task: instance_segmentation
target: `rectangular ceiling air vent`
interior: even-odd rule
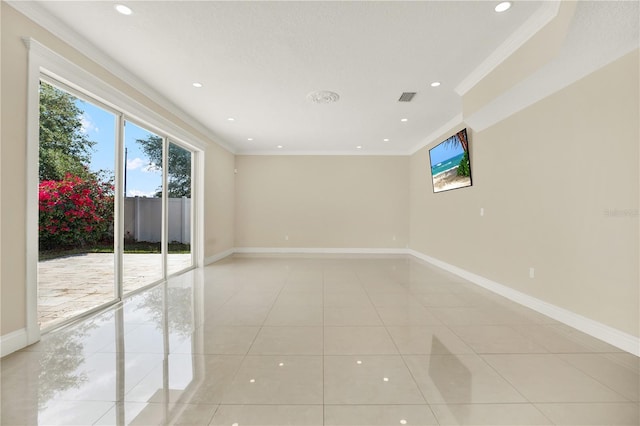
[[[403,92],[399,99],[399,102],[409,102],[413,99],[416,94],[416,92]]]

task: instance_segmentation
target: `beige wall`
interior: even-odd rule
[[[25,183],[26,163],[26,140],[27,50],[20,37],[31,37],[80,66],[112,87],[124,93],[205,142],[207,137],[162,108],[128,85],[7,5],[1,2],[1,104],[1,144],[0,159],[2,207],[0,228],[1,236],[1,272],[0,293],[1,297],[0,334],[4,335],[25,327],[25,250],[25,219],[26,187]],[[205,217],[220,219],[221,223],[205,221],[205,257],[233,247],[233,229],[232,222],[233,212],[233,179],[220,179],[218,174],[233,168],[233,155],[212,143],[206,152],[207,178],[212,178],[205,186],[205,193],[212,201],[206,203]]]
[[[24,327],[25,305],[25,230],[25,210],[19,207],[26,204],[24,183],[26,154],[25,146],[26,136],[27,51],[19,37],[21,16],[2,2],[1,27],[1,52],[2,56],[1,67],[2,102],[1,115],[1,147],[0,155],[2,179],[1,195],[3,200],[12,200],[11,204],[18,208],[9,208],[6,201],[2,203],[1,230],[2,239],[1,278],[0,334],[4,334]]]
[[[408,170],[409,158],[384,156],[236,156],[236,247],[361,248],[404,248],[408,242]]]
[[[638,336],[638,235],[638,137],[638,51],[483,131],[470,133],[474,187],[433,195],[426,147],[410,157],[372,157],[236,156],[214,144],[205,153],[205,258],[235,247],[402,248],[406,246],[623,331]],[[1,192],[0,333],[4,335],[25,327],[25,210],[25,172],[27,51],[19,37],[31,36],[201,139],[207,138],[2,2],[1,31],[1,121],[0,172]],[[495,96],[488,92],[473,109]],[[536,279],[528,279],[529,267],[535,267]],[[608,211],[618,212],[616,217],[604,213]],[[482,206],[485,216],[478,215]]]
[[[411,157],[411,248],[635,336],[639,336],[639,234],[638,199],[639,119],[638,50],[630,54],[543,100],[483,131],[470,133],[473,187],[439,194],[432,194],[429,172],[427,147]],[[529,267],[535,267],[535,279],[529,279]],[[480,218],[479,209],[485,209],[485,216]]]
[[[206,152],[204,169],[205,191],[204,195],[205,211],[204,255],[205,259],[221,253],[233,248],[235,243],[234,225],[235,217],[235,177],[234,173],[235,161],[235,155],[216,145],[212,145]]]

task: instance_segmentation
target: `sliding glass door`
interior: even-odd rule
[[[162,168],[163,138],[127,120],[124,131],[125,151],[124,183],[124,228],[123,245],[124,249],[123,262],[123,288],[125,294],[164,278],[162,249],[163,219],[163,175]]]
[[[114,188],[117,117],[115,113],[78,97],[46,81],[41,81],[39,94],[40,108],[38,191],[38,244],[39,250],[38,273],[38,322],[41,328],[46,328],[116,299],[114,240]]]
[[[127,118],[126,114],[50,77],[42,77],[39,90],[38,227],[37,308],[39,329],[47,329],[64,323],[75,317],[119,300],[122,296],[158,282],[171,275],[193,266],[192,245],[193,206],[192,193],[194,152],[151,127]]]
[[[168,199],[167,210],[168,238],[167,273],[171,275],[190,266],[193,262],[191,251],[192,177],[192,152],[170,141],[168,151],[168,170],[167,189]]]

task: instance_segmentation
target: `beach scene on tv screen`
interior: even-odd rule
[[[469,157],[468,152],[468,143],[466,129],[449,138],[433,148],[429,151],[434,192],[439,192],[464,187],[471,186],[471,174]]]

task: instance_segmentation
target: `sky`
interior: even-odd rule
[[[464,152],[461,145],[457,143],[455,146],[440,144],[430,150],[429,153],[432,167],[437,164],[456,156]]]
[[[88,102],[76,99],[76,105],[84,112],[82,116],[82,130],[89,139],[96,142],[91,157],[90,169],[93,171],[108,170],[112,176],[115,166],[115,142],[116,120],[115,115]],[[127,181],[126,196],[142,196],[153,197],[161,185],[162,176],[160,171],[153,167],[147,157],[136,142],[137,139],[146,139],[152,133],[130,122],[126,122],[125,129],[125,146],[127,150],[127,162],[126,173]]]

